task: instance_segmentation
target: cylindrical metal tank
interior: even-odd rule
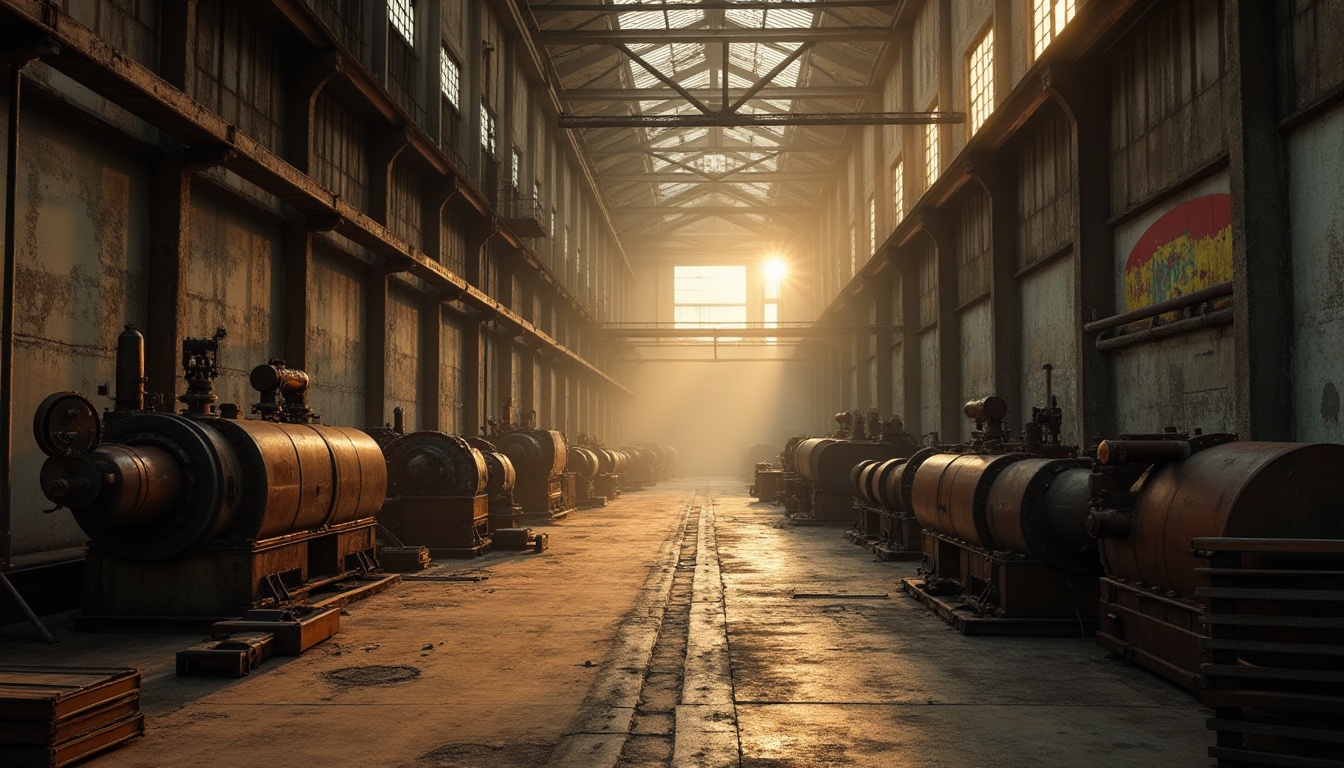
[[[595,451],[599,464],[599,474],[619,474],[623,471],[628,460],[627,456],[623,451],[602,448]]]
[[[564,437],[560,432],[551,430],[520,430],[506,434],[497,441],[498,450],[509,457],[518,473],[536,476],[553,476],[563,474],[567,463],[567,448]]]
[[[378,444],[364,432],[347,428],[210,418],[191,418],[165,413],[135,413],[105,425],[101,446],[80,457],[51,457],[40,473],[43,490],[52,501],[69,506],[92,543],[119,557],[147,562],[189,553],[213,539],[226,535],[245,540],[263,539],[345,523],[374,515],[384,502],[388,473]]]
[[[461,437],[443,432],[424,430],[404,435],[394,440],[384,448],[388,470],[389,496],[414,496],[471,497],[485,492],[489,482],[489,469],[484,455]]]
[[[480,437],[469,437],[464,439],[468,445],[480,452],[485,462],[487,469],[488,479],[484,491],[489,497],[494,498],[512,491],[517,483],[516,469],[509,457],[499,451],[494,444]]]
[[[1097,573],[1100,567],[1095,540],[1087,533],[1086,518],[1088,512],[1090,460],[1026,458],[1006,466],[993,483],[986,500],[986,524],[993,542],[999,547],[1030,555],[1059,569],[1074,573]]]
[[[941,453],[928,456],[917,469],[912,490],[913,511],[921,526],[979,547],[993,548],[995,544],[984,514],[989,493],[996,479],[1011,464],[1031,457],[1027,454],[965,454]]]
[[[590,482],[597,476],[600,466],[600,461],[596,452],[581,446],[568,447],[567,470]]]
[[[1344,445],[1240,441],[1209,447],[1177,462],[1155,465],[1140,483],[1128,535],[1102,537],[1100,543],[1102,561],[1108,575],[1172,592],[1183,597],[1192,597],[1199,582],[1194,568],[1201,562],[1188,552],[1192,537],[1344,538],[1344,517],[1339,506],[1344,494]]]

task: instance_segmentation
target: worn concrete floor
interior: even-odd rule
[[[0,631],[0,658],[7,662],[138,666],[146,671],[142,709],[148,716],[146,737],[94,761],[97,766],[282,765],[508,768],[552,765],[564,768],[898,766],[933,768],[1008,766],[1209,766],[1204,712],[1187,693],[1109,656],[1089,640],[964,638],[899,591],[898,578],[913,573],[914,564],[879,562],[831,528],[792,527],[777,508],[751,502],[741,481],[674,480],[548,527],[552,548],[543,554],[494,553],[470,562],[446,561],[346,610],[340,634],[296,659],[273,659],[240,681],[175,678],[173,653],[202,640],[201,635],[78,633],[63,616],[52,622],[62,642],[44,647],[20,624]]]

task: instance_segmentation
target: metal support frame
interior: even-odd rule
[[[783,113],[737,114],[714,113],[695,115],[670,115],[664,114],[609,116],[591,116],[563,114],[558,118],[558,126],[568,129],[678,127],[813,126],[963,124],[967,118],[964,112],[931,112],[812,113],[789,112]],[[772,146],[759,149],[773,150]]]

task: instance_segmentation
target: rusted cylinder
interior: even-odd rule
[[[102,487],[92,498],[78,498],[68,503],[91,542],[114,555],[135,560],[157,560],[185,554],[222,535],[245,541],[270,538],[371,517],[381,507],[386,490],[386,464],[376,442],[362,431],[343,428],[222,419],[191,419],[172,414],[137,413],[107,425],[101,447],[80,459],[52,458],[43,469],[44,488],[60,490],[60,479],[77,485],[90,470],[103,478]]]
[[[511,492],[515,487],[517,480],[516,470],[511,460],[504,454],[500,452],[494,444],[480,437],[466,437],[465,442],[481,454],[486,464],[488,478],[484,491],[490,498],[495,498]]]
[[[1191,455],[1191,444],[1183,440],[1105,440],[1098,445],[1097,458],[1102,465],[1113,465],[1130,462],[1147,463],[1163,463],[1183,460]]]
[[[1239,441],[1210,447],[1182,461],[1157,465],[1140,485],[1128,536],[1100,538],[1101,561],[1108,575],[1191,598],[1199,581],[1194,569],[1201,562],[1190,554],[1190,540],[1196,537],[1344,538],[1344,516],[1339,513],[1340,498],[1344,498],[1344,445]]]
[[[144,337],[135,326],[127,324],[117,340],[115,382],[116,380],[115,407],[116,411],[139,411],[144,409],[145,392],[144,355]]]
[[[559,431],[541,430],[521,430],[506,434],[497,441],[498,450],[509,457],[520,476],[553,476],[563,474],[567,463],[567,449],[563,435]]]
[[[909,461],[907,458],[897,458],[882,462],[874,478],[875,486],[873,490],[878,505],[894,511],[900,511],[905,509],[902,503],[900,492],[901,481]]]
[[[567,471],[571,472],[586,480],[590,481],[597,476],[600,466],[599,458],[595,452],[582,446],[568,447]]]
[[[626,463],[628,458],[624,452],[618,450],[604,449],[600,449],[595,451],[599,464],[599,474],[618,474],[622,472]]]
[[[883,462],[877,460],[863,460],[851,468],[850,477],[853,495],[865,502],[871,504],[877,503],[871,492],[870,486],[872,481],[873,470]]]
[[[964,406],[963,412],[968,418],[978,421],[1001,419],[1007,415],[1008,407],[1006,400],[997,396],[987,396],[968,401]]]
[[[254,367],[249,375],[250,385],[259,392],[268,392],[273,391],[283,395],[299,394],[307,391],[310,385],[310,378],[306,372],[272,364],[264,364]]]
[[[917,469],[912,490],[913,511],[922,527],[984,548],[994,548],[996,544],[986,521],[986,506],[989,493],[996,479],[1012,464],[1030,457],[1026,454],[998,454],[994,455],[941,453],[928,456]]]
[[[385,448],[388,476],[389,496],[442,497],[472,497],[484,492],[489,483],[489,469],[482,453],[458,436],[436,431],[425,430],[410,433],[395,440]]]
[[[822,446],[837,443],[835,438],[809,438],[801,441],[796,447],[793,453],[793,465],[792,470],[806,480],[815,484],[816,480],[811,474],[811,454]]]
[[[1074,573],[1097,573],[1100,569],[1095,540],[1087,533],[1086,518],[1088,513],[1090,461],[1077,459],[1050,459],[1030,458],[1015,462],[1005,468],[993,483],[986,501],[986,523],[992,539],[997,546],[1034,557],[1062,570]]]
[[[900,446],[880,442],[821,439],[811,446],[806,441],[796,454],[800,464],[805,456],[807,460],[807,470],[800,475],[830,493],[848,495],[853,493],[850,473],[854,466],[865,460],[884,460],[899,457],[904,452]]]

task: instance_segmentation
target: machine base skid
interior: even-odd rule
[[[143,733],[143,716],[139,713],[140,671],[135,669],[118,669],[0,665],[0,761],[7,768],[52,768],[66,765],[116,746]]]
[[[241,678],[272,656],[276,636],[270,633],[238,633],[227,638],[197,645],[176,653],[176,676],[216,676],[234,678]]]
[[[379,519],[397,539],[407,545],[427,547],[432,558],[471,558],[483,553],[489,549],[489,499],[483,494],[472,497],[404,497],[389,505],[380,513]]]
[[[896,547],[887,542],[879,542],[870,547],[878,559],[886,562],[901,561],[915,561],[922,559],[922,552],[917,549],[911,549]]]
[[[529,528],[499,529],[496,536],[496,548],[500,550],[522,551],[527,550],[540,553],[549,547],[549,534],[543,532],[538,533]]]
[[[209,546],[185,556],[162,561],[142,562],[118,558],[90,545],[87,555],[85,605],[77,621],[82,625],[137,619],[215,619],[236,615],[265,604],[300,604],[321,589],[368,571],[376,565],[375,518],[368,518],[328,529],[300,533],[245,544]]]
[[[382,547],[379,551],[380,564],[385,571],[399,573],[415,572],[427,569],[432,561],[428,548],[421,546],[402,546],[400,547]]]
[[[1101,592],[1099,600],[1101,620],[1095,641],[1109,651],[1191,690],[1200,688],[1198,669],[1207,660],[1200,649],[1201,627],[1199,620],[1202,610],[1198,607],[1169,598],[1118,580],[1102,577],[1100,581]]]
[[[622,479],[620,475],[616,474],[599,474],[592,482],[592,494],[609,500],[613,500],[621,495]]]
[[[549,512],[536,514],[524,514],[517,516],[518,523],[523,525],[528,524],[539,524],[544,525],[560,521],[566,518],[577,510],[572,509],[553,510]]]
[[[297,656],[340,631],[340,609],[335,607],[317,608],[301,607],[289,610],[267,609],[249,611],[240,618],[215,623],[210,630],[214,639],[227,639],[233,636],[246,633],[267,633],[274,636],[274,653],[278,655]]]
[[[926,587],[924,580],[916,578],[903,578],[902,587],[907,594],[923,603],[963,635],[976,636],[1078,637],[1096,631],[1096,619],[1080,621],[1076,618],[1006,618],[976,615],[970,605],[960,601],[954,596],[932,594]]]

